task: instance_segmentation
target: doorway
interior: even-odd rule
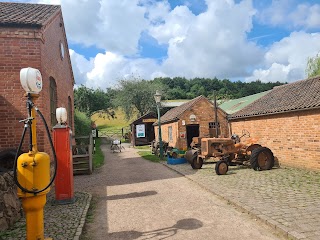
[[[189,148],[192,141],[192,138],[195,137],[199,137],[199,124],[193,124],[191,125],[187,125],[186,127],[187,143],[187,147]]]

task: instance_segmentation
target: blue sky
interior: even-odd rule
[[[292,82],[305,78],[305,70],[308,57],[315,57],[320,52],[320,0],[168,0],[92,0],[88,1],[64,0],[27,0],[19,2],[27,2],[53,4],[61,4],[62,8],[72,64],[76,83],[95,88],[99,87],[103,88],[116,86],[118,79],[131,78],[153,79],[155,77],[173,77],[177,76],[189,78],[204,77],[248,81],[254,81],[258,79],[265,82],[271,81]]]

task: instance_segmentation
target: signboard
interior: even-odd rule
[[[97,137],[97,130],[96,129],[92,129],[92,134],[93,138]]]
[[[153,123],[157,121],[157,119],[143,119],[142,122],[148,123],[152,122]]]
[[[145,136],[145,125],[143,124],[139,124],[141,125],[136,125],[136,137],[139,138],[144,138]]]
[[[185,138],[186,136],[186,132],[180,132],[180,138]]]

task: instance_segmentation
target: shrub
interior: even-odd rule
[[[86,116],[86,114],[77,110],[75,110],[74,118],[75,130],[75,135],[78,136],[85,136],[90,134],[91,130],[91,122],[90,118]]]

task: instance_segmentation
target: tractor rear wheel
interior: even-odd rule
[[[220,160],[216,163],[215,170],[217,175],[225,175],[227,173],[228,169],[228,165],[226,161]]]
[[[201,169],[203,164],[203,159],[201,157],[195,156],[194,156],[192,160],[192,161],[191,165],[193,169]]]
[[[253,150],[250,159],[250,163],[253,169],[257,171],[260,170],[270,170],[274,165],[274,156],[272,152],[269,148],[265,147],[260,147]]]

